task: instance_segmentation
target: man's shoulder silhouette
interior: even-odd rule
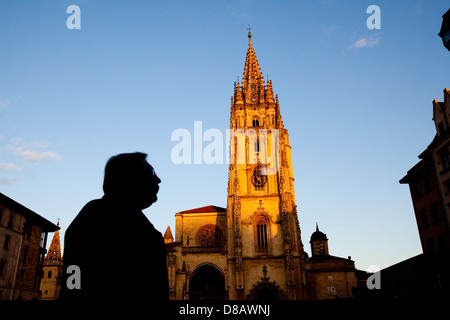
[[[73,241],[90,242],[94,245],[99,245],[111,240],[110,237],[114,237],[118,240],[109,247],[124,250],[126,246],[132,245],[128,242],[134,240],[133,247],[147,246],[149,238],[154,241],[158,241],[163,238],[161,232],[155,229],[153,225],[140,210],[130,208],[125,205],[119,204],[105,196],[103,198],[93,200],[87,203],[69,226],[66,232],[66,237],[67,241]],[[132,250],[131,246],[128,250]]]
[[[76,228],[82,228],[88,230],[94,228],[94,224],[99,221],[101,221],[103,217],[106,210],[105,206],[102,199],[94,199],[96,200],[89,201],[81,210],[69,226],[66,232],[66,236],[72,232]]]

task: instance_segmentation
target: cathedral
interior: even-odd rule
[[[227,208],[211,205],[175,213],[175,239],[169,226],[164,235],[167,251],[167,261],[169,276],[170,300],[316,300],[352,297],[352,289],[357,287],[354,260],[329,255],[328,239],[318,226],[310,239],[311,257],[304,251],[295,200],[293,166],[288,132],[282,120],[278,98],[273,92],[272,81],[264,81],[252,43],[252,35],[249,30],[248,36],[249,42],[242,81],[234,84],[234,94],[231,99],[230,128],[230,155],[228,173]]]
[[[211,205],[175,213],[175,238],[169,226],[163,236],[166,245],[170,300],[261,300],[265,301],[284,300],[321,300],[339,298],[351,298],[353,289],[358,287],[354,260],[329,255],[328,237],[316,226],[316,230],[310,237],[311,257],[304,251],[295,198],[293,168],[288,132],[281,118],[278,96],[274,94],[271,81],[264,81],[252,44],[252,34],[248,32],[249,43],[242,81],[234,84],[234,94],[231,100],[230,131],[230,155],[228,173],[227,208]],[[41,285],[42,300],[58,300],[63,269],[59,234],[56,230],[44,261]]]

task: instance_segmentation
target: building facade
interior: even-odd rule
[[[39,290],[48,232],[53,232],[58,231],[59,227],[17,202],[1,193],[0,194],[0,300],[27,300],[40,299],[41,295]]]
[[[252,34],[248,33],[249,42],[242,81],[234,83],[234,94],[231,99],[230,128],[230,155],[228,173],[227,207],[223,208],[211,205],[195,209],[182,211],[176,214],[174,241],[169,227],[165,234],[165,241],[167,246],[170,294],[171,299],[183,300],[222,299],[241,300],[245,299],[258,300],[299,300],[323,298],[320,294],[310,295],[322,286],[318,283],[308,283],[307,272],[324,266],[318,264],[307,266],[309,260],[302,243],[295,199],[293,167],[288,133],[281,118],[278,96],[274,94],[271,81],[264,81],[252,43]],[[349,270],[346,286],[357,286],[353,263],[353,277]],[[340,264],[333,263],[326,265],[337,272],[344,272]],[[341,295],[336,288],[334,296],[327,295],[326,299]],[[340,290],[343,297],[351,297],[349,293]],[[323,281],[313,277],[313,281]]]

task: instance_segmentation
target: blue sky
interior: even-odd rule
[[[162,181],[158,202],[143,212],[162,233],[169,224],[174,232],[175,212],[207,205],[226,206],[227,164],[175,165],[171,159],[171,150],[177,143],[171,140],[172,131],[183,127],[193,133],[194,121],[202,121],[203,130],[215,128],[225,132],[229,125],[230,103],[234,81],[242,77],[248,42],[246,27],[252,26],[252,42],[264,76],[272,80],[274,89],[279,98],[283,121],[290,134],[296,195],[302,238],[306,251],[310,254],[309,239],[317,223],[328,236],[331,255],[353,258],[359,270],[375,264],[382,268],[420,253],[421,248],[408,187],[397,183],[418,160],[417,156],[431,141],[435,133],[432,119],[432,99],[443,100],[443,88],[450,86],[450,55],[438,36],[443,14],[450,8],[447,1],[210,1],[147,1],[54,0],[50,1],[1,1],[0,9],[0,191],[54,222],[59,218],[62,233],[86,202],[102,196],[103,168],[108,158],[117,153],[139,151],[146,152]],[[381,30],[368,30],[366,9],[373,3],[381,8]],[[81,8],[81,30],[68,30],[66,8],[74,4]]]

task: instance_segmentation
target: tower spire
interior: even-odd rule
[[[257,102],[259,97],[260,90],[264,85],[263,77],[259,66],[257,58],[252,46],[252,38],[251,29],[249,25],[248,29],[249,45],[247,53],[246,58],[243,77],[242,82],[242,86],[245,97],[245,102]]]
[[[47,256],[45,258],[46,261],[54,262],[58,262],[62,261],[61,252],[60,239],[59,230],[57,230],[54,235],[52,239],[52,241],[48,250]],[[57,226],[59,226],[59,220],[58,218]]]
[[[253,47],[252,46],[251,37],[252,37],[251,30],[252,28],[250,26],[250,24],[249,24],[247,29],[248,31],[249,44],[249,48]]]

